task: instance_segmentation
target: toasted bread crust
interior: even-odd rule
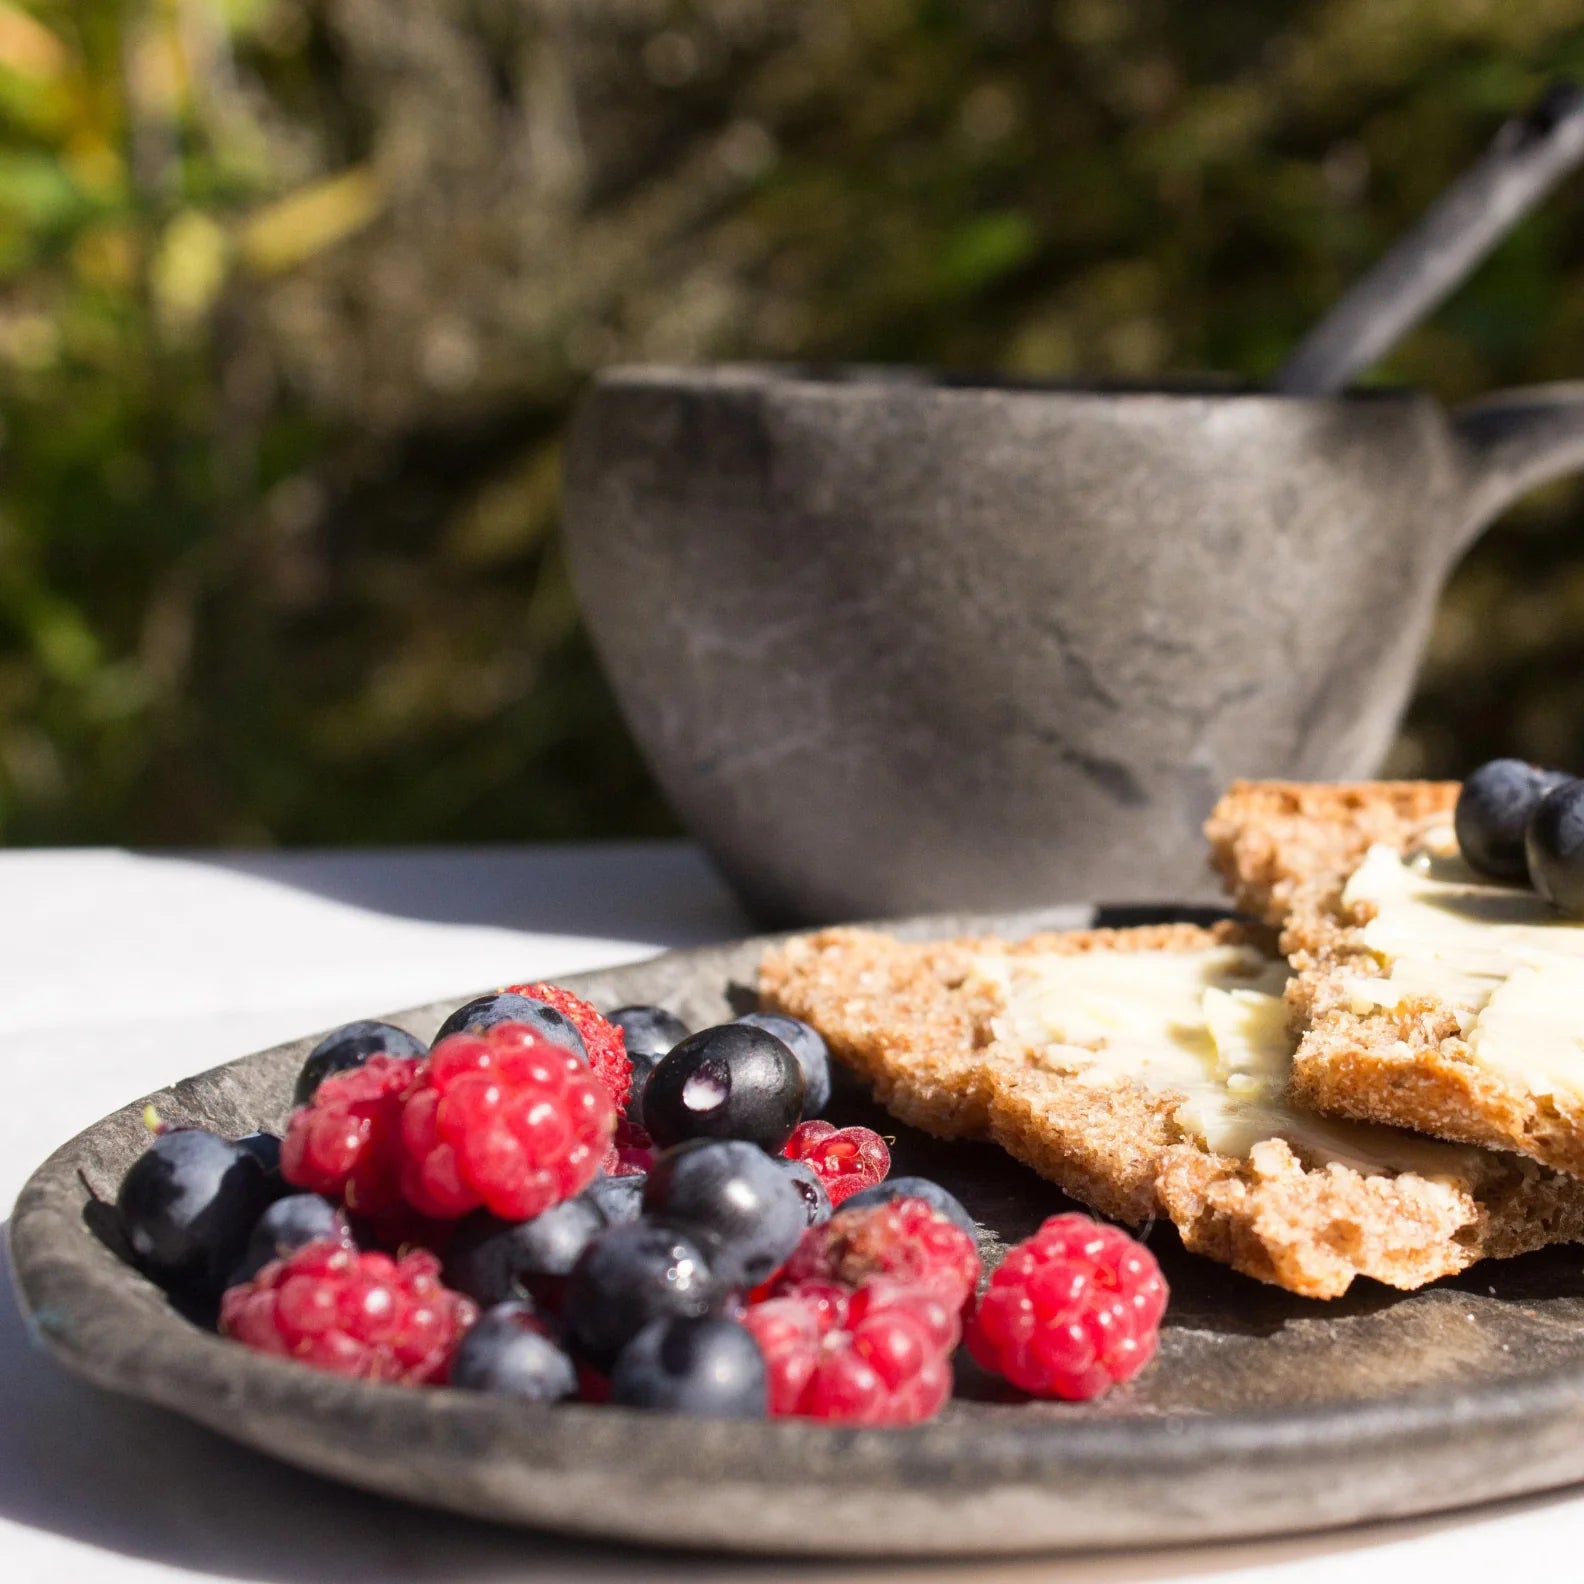
[[[1374,843],[1406,849],[1430,826],[1447,822],[1455,805],[1458,783],[1387,783],[1340,786],[1240,782],[1222,799],[1206,828],[1220,869],[1234,895],[1281,929],[1281,947],[1297,970],[1288,990],[1291,1024],[1302,1032],[1293,1065],[1293,1096],[1318,1111],[1411,1129],[1454,1141],[1519,1152],[1563,1172],[1584,1177],[1584,1110],[1535,1093],[1473,1060],[1452,1009],[1418,998],[1391,1008],[1353,1009],[1345,982],[1380,974],[1380,964],[1361,942],[1367,911],[1350,909],[1341,898],[1346,878]]]
[[[994,993],[968,975],[972,958],[981,953],[1185,950],[1252,941],[1235,927],[1071,932],[1011,945],[992,939],[913,945],[868,930],[831,930],[795,939],[767,954],[759,985],[765,1005],[815,1023],[838,1058],[864,1076],[894,1115],[943,1137],[987,1137],[1097,1211],[1135,1225],[1164,1214],[1177,1226],[1186,1245],[1254,1277],[1315,1298],[1340,1295],[1358,1274],[1408,1289],[1466,1267],[1486,1253],[1509,1253],[1584,1234],[1584,1188],[1513,1157],[1479,1156],[1467,1181],[1435,1182],[1411,1174],[1367,1176],[1342,1165],[1307,1168],[1282,1140],[1266,1141],[1245,1162],[1212,1153],[1175,1121],[1180,1098],[1125,1080],[1100,1088],[1042,1066],[1025,1050],[1004,1046],[993,1035]]]
[[[1339,887],[1374,843],[1405,847],[1429,824],[1448,818],[1455,804],[1460,784],[1451,782],[1312,783],[1243,780],[1232,783],[1204,825],[1213,861],[1238,909],[1281,929],[1299,891]]]

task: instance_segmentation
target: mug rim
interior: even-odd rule
[[[1115,379],[1061,379],[907,364],[799,361],[784,363],[746,360],[695,364],[665,363],[620,363],[595,371],[592,382],[597,389],[663,389],[716,392],[785,390],[844,401],[881,392],[925,395],[945,400],[991,397],[1011,401],[1053,401],[1158,402],[1192,404],[1223,401],[1240,404],[1264,401],[1283,406],[1435,403],[1433,396],[1413,386],[1354,387],[1326,396],[1291,394],[1234,377],[1208,373],[1167,376],[1156,382]]]

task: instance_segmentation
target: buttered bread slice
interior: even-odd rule
[[[1482,1256],[1511,1254],[1584,1234],[1584,1187],[1523,1159],[1319,1116],[1287,1100],[1293,1047],[1282,997],[1289,972],[1252,934],[1227,925],[1045,934],[1017,944],[989,938],[910,944],[870,930],[833,930],[794,939],[766,955],[759,984],[765,1005],[813,1022],[839,1058],[866,1078],[894,1115],[944,1137],[988,1137],[1082,1202],[1132,1225],[1165,1215],[1178,1227],[1186,1246],[1263,1280],[1318,1298],[1339,1295],[1361,1274],[1408,1289],[1464,1268]]]
[[[1212,821],[1225,853],[1241,853],[1245,867],[1231,864],[1234,890],[1244,897],[1285,887],[1282,944],[1297,971],[1288,999],[1300,1035],[1294,1062],[1294,1092],[1304,1103],[1337,1115],[1410,1127],[1439,1137],[1518,1151],[1559,1169],[1584,1177],[1584,923],[1557,915],[1531,890],[1479,878],[1461,859],[1450,821],[1456,787],[1432,816],[1384,832],[1377,818],[1373,840],[1359,841],[1356,810],[1369,804],[1368,790],[1315,787],[1285,824],[1281,843],[1288,854],[1362,848],[1341,874],[1299,865],[1273,884],[1269,869],[1252,872],[1245,863],[1259,848],[1270,793],[1234,787]]]
[[[1300,903],[1312,915],[1318,903],[1334,902],[1346,878],[1377,843],[1403,852],[1433,828],[1451,823],[1460,783],[1413,781],[1346,783],[1241,781],[1232,783],[1204,825],[1212,860],[1237,908],[1279,930]]]

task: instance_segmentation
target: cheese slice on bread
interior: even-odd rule
[[[1584,922],[1561,917],[1529,888],[1479,878],[1461,860],[1451,826],[1456,784],[1325,786],[1244,783],[1229,790],[1207,825],[1217,863],[1239,903],[1276,925],[1295,972],[1287,997],[1297,1035],[1292,1091],[1304,1104],[1340,1116],[1413,1128],[1439,1137],[1519,1152],[1558,1169],[1584,1177]]]
[[[1289,971],[1258,928],[1169,926],[1044,934],[1016,944],[988,937],[913,944],[870,930],[840,929],[795,938],[769,952],[760,971],[763,1004],[810,1021],[896,1116],[942,1137],[989,1138],[1094,1210],[1135,1225],[1165,1215],[1188,1247],[1265,1281],[1314,1297],[1336,1296],[1360,1274],[1411,1289],[1490,1255],[1505,1255],[1584,1235],[1584,1186],[1519,1157],[1321,1117],[1288,1099],[1293,1044],[1283,998]]]

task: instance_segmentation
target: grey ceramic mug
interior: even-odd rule
[[[1372,774],[1396,732],[1446,574],[1484,525],[1531,485],[1584,466],[1584,383],[1513,392],[1449,414],[1421,393],[1366,393],[1338,399],[973,385],[878,369],[822,374],[749,367],[613,369],[596,382],[572,425],[565,517],[573,572],[590,629],[628,720],[664,790],[759,920],[775,924],[1072,900],[1169,900],[1211,896],[1199,826],[1221,788],[1235,776],[1334,778]]]

